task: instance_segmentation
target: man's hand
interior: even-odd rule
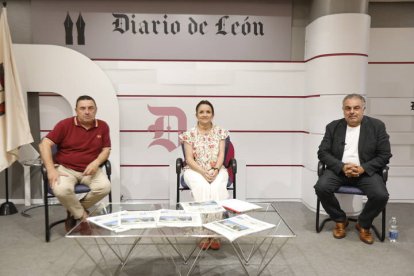
[[[87,176],[88,175],[92,175],[96,173],[99,168],[99,164],[96,160],[92,162],[86,167],[87,168],[83,171],[83,175]]]
[[[363,168],[361,166],[357,166],[355,165],[352,169],[352,171],[351,176],[354,177],[358,177],[364,173],[365,172]]]
[[[59,171],[54,168],[50,170],[47,173],[49,184],[49,186],[53,189],[55,185],[58,185],[60,175],[61,176],[63,176],[67,177],[68,175],[64,173],[59,172]]]
[[[349,163],[345,163],[342,169],[342,170],[345,175],[345,176],[350,177],[351,177],[352,173],[352,169],[354,165],[355,164]]]
[[[352,163],[347,163],[343,166],[342,171],[344,172],[345,176],[350,177],[358,177],[365,172],[363,168],[362,167]]]

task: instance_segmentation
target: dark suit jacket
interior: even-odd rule
[[[358,152],[361,165],[369,176],[371,176],[375,173],[381,173],[382,168],[389,163],[389,160],[392,156],[390,147],[389,136],[386,131],[385,124],[381,121],[372,117],[364,116],[361,124],[358,148]],[[347,124],[344,118],[333,121],[327,125],[324,137],[319,147],[318,154],[319,160],[325,163],[327,167],[338,175],[342,172],[343,165],[342,158],[344,150]]]

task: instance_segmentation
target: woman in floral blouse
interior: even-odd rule
[[[195,201],[219,200],[228,199],[228,194],[227,188],[228,176],[227,169],[223,166],[225,146],[225,140],[229,135],[228,131],[221,128],[219,126],[213,125],[212,120],[214,116],[214,109],[212,105],[209,101],[204,100],[196,105],[196,115],[198,122],[196,126],[180,135],[181,142],[184,143],[185,154],[185,158],[187,165],[184,169],[184,180],[191,190]]]
[[[214,125],[212,121],[214,116],[214,107],[209,101],[203,100],[196,105],[196,116],[198,121],[196,126],[180,135],[181,142],[184,143],[186,166],[184,169],[184,178],[185,182],[191,190],[195,201],[220,200],[227,199],[229,196],[227,189],[228,175],[227,169],[223,165],[224,160],[225,140],[229,135],[228,131],[223,129],[218,126]],[[218,240],[211,244],[210,248],[217,249],[220,247]],[[207,245],[200,244],[203,248],[208,247],[208,242]]]

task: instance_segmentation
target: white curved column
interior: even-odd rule
[[[315,211],[316,203],[316,197],[313,187],[316,182],[317,150],[325,130],[325,126],[331,121],[343,117],[341,108],[344,95],[351,93],[366,94],[367,72],[369,41],[370,17],[365,14],[346,13],[329,15],[321,17],[312,22],[306,29],[305,59],[306,63],[306,94],[310,95],[319,94],[321,97],[308,99],[304,112],[305,125],[310,134],[305,138],[304,145],[305,149],[303,158],[305,166],[302,184],[302,202],[311,209]],[[362,209],[361,199],[355,199],[352,204],[346,203],[343,209],[355,213]]]
[[[71,104],[72,111],[74,115],[74,107],[77,97],[87,94],[96,100],[98,107],[98,112],[97,117],[107,122],[110,128],[112,147],[110,158],[112,166],[112,194],[114,201],[119,201],[120,197],[120,172],[119,109],[118,100],[112,84],[107,76],[95,63],[85,56],[73,50],[64,47],[51,45],[23,45],[15,44],[13,46],[22,87],[22,91],[31,92],[53,92],[59,94],[63,97]]]

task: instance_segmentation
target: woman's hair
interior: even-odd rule
[[[199,107],[204,104],[205,105],[206,105],[210,106],[212,111],[212,115],[214,115],[214,108],[212,104],[208,101],[207,100],[203,100],[199,102],[196,107],[196,114],[197,114]]]

